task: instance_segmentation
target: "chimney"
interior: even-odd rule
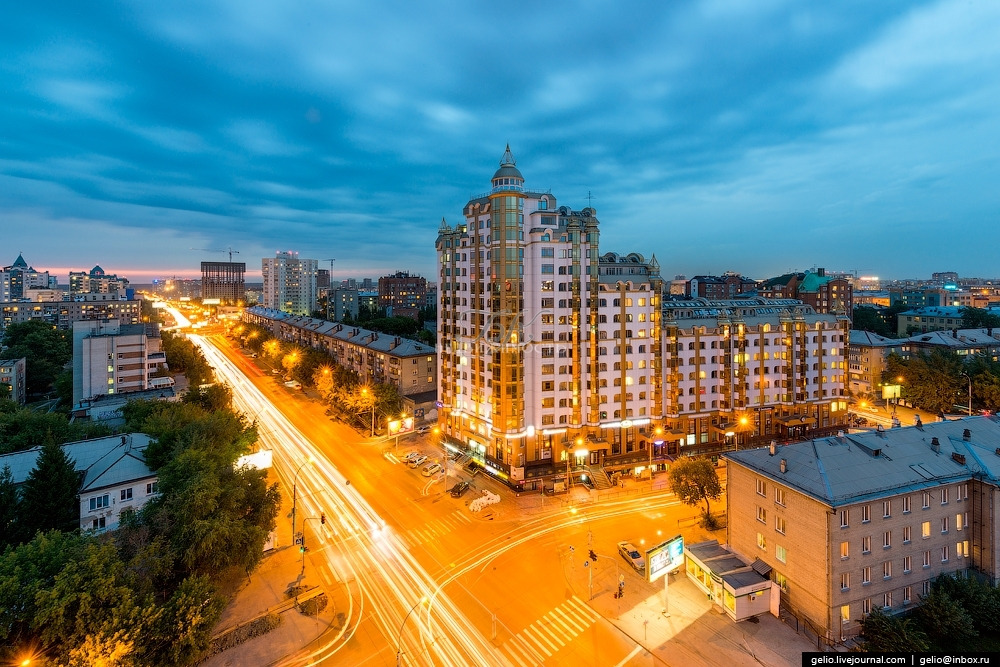
[[[932,437],[931,442],[931,446],[932,450],[936,453],[940,453],[940,443],[938,437]]]
[[[787,460],[785,459],[781,459],[780,462],[780,469],[781,473],[786,473],[787,471]]]
[[[957,328],[953,328],[952,331],[953,338],[958,338],[958,330]]]
[[[773,440],[770,442],[769,451],[769,455],[773,457],[776,453],[776,442],[777,441]]]
[[[817,270],[817,274],[820,278],[825,276],[825,268],[820,266]]]
[[[842,440],[845,436],[845,434],[843,430],[838,430],[836,436],[837,438]]]
[[[967,442],[971,440],[971,433],[970,429],[964,429],[962,439]]]

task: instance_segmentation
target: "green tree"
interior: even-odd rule
[[[896,338],[896,332],[894,328],[891,328],[880,310],[870,306],[857,306],[853,309],[852,324],[852,329],[872,332],[885,337]]]
[[[50,438],[59,444],[63,443],[111,434],[110,429],[103,425],[91,423],[70,423],[66,415],[58,413],[37,412],[28,408],[23,408],[7,401],[0,405],[0,453],[8,453],[30,449]]]
[[[928,637],[913,619],[887,614],[880,607],[876,608],[861,620],[862,651],[871,652],[920,652],[929,650]]]
[[[966,381],[961,376],[963,369],[962,358],[948,351],[936,350],[930,353],[913,354],[907,360],[896,354],[890,354],[886,361],[886,370],[883,376],[885,382],[896,383],[898,377],[903,377],[901,397],[922,409],[936,413],[951,413],[958,397],[963,395]]]
[[[706,522],[711,520],[710,500],[716,500],[721,496],[722,490],[718,475],[711,461],[705,458],[699,458],[685,457],[673,463],[669,471],[669,477],[671,488],[681,501],[688,505],[694,506],[701,502],[705,502],[705,514]]]
[[[967,307],[962,309],[962,319],[961,328],[969,329],[974,328],[1000,328],[1000,316],[984,309],[972,307]]]
[[[218,621],[226,603],[216,592],[211,580],[205,576],[193,576],[183,580],[166,603],[146,642],[144,659],[150,664],[186,665],[192,664],[205,655],[210,646],[213,630]]]
[[[925,597],[921,597],[921,604],[915,611],[922,628],[935,643],[942,647],[958,646],[961,642],[978,636],[974,620],[958,601],[954,600],[942,586],[932,586],[931,592]]]
[[[40,320],[30,320],[26,322],[10,324],[5,328],[0,349],[0,358],[9,359],[26,358],[26,391],[30,394],[38,394],[47,391],[72,357],[72,338],[69,332],[57,329],[52,325]]]
[[[34,467],[23,484],[18,512],[18,523],[22,539],[27,542],[39,531],[57,530],[67,532],[76,530],[79,526],[79,508],[77,497],[80,486],[80,477],[74,467],[74,462],[68,458],[62,448],[50,438],[42,447]]]
[[[0,553],[7,546],[13,544],[17,530],[17,519],[18,493],[13,481],[12,474],[9,465],[4,465],[0,473]]]

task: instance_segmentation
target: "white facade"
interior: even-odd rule
[[[141,391],[151,388],[151,376],[159,369],[166,366],[165,354],[161,350],[161,342],[157,325],[120,324],[118,320],[75,322],[73,328],[73,401],[75,406],[96,395]]]
[[[563,470],[566,464],[553,465],[569,456],[593,461],[637,450],[654,417],[659,417],[659,312],[662,284],[655,259],[648,262],[639,254],[600,256],[597,211],[558,207],[553,194],[528,191],[508,149],[487,194],[471,200],[464,209],[465,221],[452,228],[443,222],[438,236],[439,282],[438,334],[441,347],[441,372],[438,386],[443,430],[497,475],[516,484]]]
[[[299,259],[296,251],[278,251],[275,258],[262,258],[263,295],[263,305],[267,308],[307,316],[317,309],[317,290],[316,279],[319,261],[312,259]]]

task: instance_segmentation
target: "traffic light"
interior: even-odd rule
[[[302,553],[304,554],[306,549],[304,545],[300,545],[300,553]]]
[[[326,522],[325,513],[321,513],[321,518],[320,516],[321,522],[321,524],[325,525]]]
[[[592,548],[589,552],[589,556],[592,561],[596,562],[597,560],[597,555],[593,549]]]

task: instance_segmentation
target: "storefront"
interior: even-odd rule
[[[741,558],[721,545],[715,540],[685,546],[685,556],[686,572],[689,578],[734,620],[739,621],[778,609],[777,599],[781,591],[767,578],[757,572]],[[772,605],[772,595],[775,599]]]

